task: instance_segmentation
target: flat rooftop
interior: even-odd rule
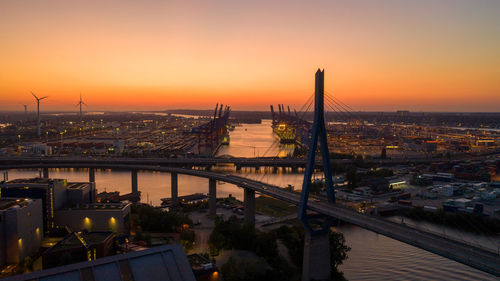
[[[89,183],[83,182],[71,182],[73,183],[68,183],[67,186],[68,189],[83,189],[87,187],[88,185],[89,187]]]
[[[77,248],[83,246],[83,243],[85,243],[90,246],[101,243],[105,241],[113,236],[113,232],[80,232],[78,233],[72,233],[67,236],[60,241],[55,245],[47,250],[47,252],[55,251],[59,251],[69,249]],[[78,238],[79,235],[82,238],[83,242]]]
[[[47,184],[53,179],[39,178],[26,178],[22,179],[16,179],[5,182],[5,183],[10,184]]]
[[[12,207],[17,206],[22,207],[27,205],[33,201],[30,199],[26,199],[6,198],[0,198],[0,210],[6,210]]]
[[[71,209],[72,210],[120,210],[124,208],[131,203],[93,203],[91,204],[82,204],[76,207],[68,208],[67,210]]]

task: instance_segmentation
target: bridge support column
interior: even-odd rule
[[[93,168],[89,168],[89,182],[95,182],[95,169]]]
[[[48,168],[43,168],[43,177],[44,179],[48,179],[49,177],[49,172]]]
[[[255,191],[251,189],[245,187],[244,192],[244,219],[246,224],[255,225]]]
[[[138,195],[139,197],[138,190],[138,183],[137,174],[137,170],[133,169],[135,170],[131,170],[131,181],[132,195],[137,198],[132,199],[134,200],[134,203],[140,200],[137,199]]]
[[[296,166],[292,166],[292,173],[298,173],[298,167]]]
[[[316,280],[329,280],[331,267],[330,260],[330,251],[329,238],[328,233],[316,234],[311,234],[306,230],[304,245],[303,265],[302,278],[303,281]]]
[[[211,178],[209,180],[209,215],[211,216],[215,216],[216,214],[216,180]]]
[[[171,194],[172,204],[173,206],[177,206],[178,204],[178,174],[176,173],[171,173]]]
[[[236,171],[241,171],[241,166],[240,165],[236,165]]]

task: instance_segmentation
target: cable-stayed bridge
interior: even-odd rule
[[[432,233],[430,233],[403,225],[388,221],[382,218],[359,213],[355,211],[336,204],[308,199],[308,206],[310,210],[354,224],[366,229],[434,253],[500,277],[500,255],[490,251],[462,241],[458,241]],[[141,170],[146,171],[159,171],[177,175],[182,174],[199,177],[208,178],[212,185],[216,185],[216,181],[226,182],[244,188],[249,195],[245,196],[245,218],[247,222],[253,222],[255,218],[255,207],[251,205],[256,203],[250,198],[256,192],[297,205],[300,203],[300,194],[269,184],[237,176],[224,174],[202,170],[197,170],[172,167],[162,167],[149,165],[127,164],[108,164],[104,162],[100,163],[89,163],[39,164],[32,164],[0,165],[0,170],[28,168],[39,168],[43,169],[54,168],[90,168],[90,170],[99,169],[121,169],[135,171]],[[215,201],[215,188],[209,194],[212,213],[215,213],[216,208]]]
[[[299,218],[307,229],[304,262],[304,271],[303,280],[309,280],[319,275],[309,275],[314,271],[317,258],[323,257],[328,247],[318,248],[314,236],[321,237],[331,226],[331,218],[335,218],[381,234],[473,267],[500,277],[500,255],[483,247],[389,221],[379,217],[363,214],[335,203],[335,194],[331,181],[331,169],[329,165],[329,158],[324,116],[324,105],[323,72],[318,70],[316,74],[315,119],[312,125],[312,134],[308,159],[251,158],[197,158],[161,159],[125,159],[121,158],[103,159],[41,158],[6,158],[0,159],[0,169],[41,168],[45,179],[49,177],[49,168],[89,168],[89,181],[95,181],[95,169],[123,169],[131,171],[132,193],[138,194],[137,171],[144,170],[166,172],[171,174],[171,183],[172,201],[177,203],[178,185],[178,174],[182,174],[206,178],[209,180],[209,214],[216,215],[216,189],[217,181],[231,183],[244,189],[245,221],[251,224],[255,224],[255,192],[270,196],[299,206]],[[301,194],[290,191],[265,183],[237,176],[217,173],[202,169],[191,169],[196,166],[208,166],[227,163],[241,166],[300,167],[306,168]],[[309,188],[312,171],[316,165],[323,166],[328,192],[328,201],[320,201],[309,198]],[[308,216],[308,210],[323,216],[325,220],[321,227],[314,227],[310,222]],[[318,139],[320,141],[321,161],[316,160],[315,154]],[[380,164],[397,163],[392,160],[373,160]],[[428,163],[436,159],[421,159],[422,163]],[[412,163],[418,163],[412,160],[403,160]],[[329,274],[329,270],[321,270]],[[307,235],[311,236],[308,241]]]

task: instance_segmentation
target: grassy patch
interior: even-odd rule
[[[297,212],[297,208],[295,205],[275,199],[270,197],[264,196],[260,196],[255,199],[256,201],[256,211],[260,214],[266,215],[274,217],[279,217],[289,215]]]

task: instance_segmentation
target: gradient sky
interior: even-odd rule
[[[42,103],[42,110],[74,110],[81,91],[89,110],[153,110],[173,108],[213,108],[217,102],[232,105],[233,109],[268,109],[269,104],[283,103],[299,108],[314,91],[314,73],[318,67],[325,68],[325,89],[357,110],[470,111],[500,111],[500,0],[422,0],[418,1],[396,0],[253,1],[233,0],[215,1],[125,0],[108,1],[100,0],[0,0],[0,110],[23,109],[22,104],[35,105],[29,91],[50,97]]]

